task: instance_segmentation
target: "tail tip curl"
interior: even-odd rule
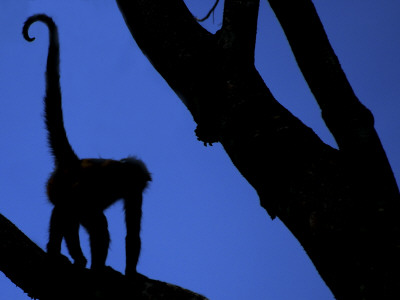
[[[35,40],[35,37],[30,37],[28,32],[31,25],[36,22],[39,21],[40,21],[44,23],[49,27],[51,31],[55,29],[54,28],[55,26],[53,21],[52,18],[44,14],[36,14],[29,17],[25,22],[22,31],[23,37],[29,42],[31,42]]]

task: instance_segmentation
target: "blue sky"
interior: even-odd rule
[[[30,44],[21,37],[22,23],[33,13],[45,13],[53,17],[59,28],[61,48],[61,80],[66,128],[71,144],[80,157],[121,158],[131,154],[142,158],[155,178],[144,198],[142,230],[142,250],[138,270],[146,276],[176,284],[203,294],[211,299],[329,300],[333,298],[301,247],[279,220],[271,221],[259,203],[256,193],[234,167],[219,144],[205,148],[194,136],[195,124],[190,114],[174,93],[141,53],[126,27],[114,1],[76,0],[0,0],[0,100],[0,211],[43,249],[46,244],[51,207],[46,198],[44,186],[53,165],[46,142],[43,118],[44,73],[48,42],[47,27],[36,23],[30,31],[37,39]],[[358,97],[375,114],[376,126],[398,179],[400,175],[399,137],[400,93],[400,2],[387,0],[379,1],[318,0],[314,2],[333,46]],[[315,131],[326,142],[335,145],[321,118],[319,110],[297,67],[282,31],[266,1],[261,1],[256,57],[256,66],[276,98]],[[107,211],[112,240],[107,264],[120,271],[124,270],[124,233],[122,205],[118,203]],[[29,299],[0,272],[0,299]],[[196,16],[204,16],[215,0],[186,0],[187,5]],[[221,22],[222,2],[214,16],[205,23],[206,28],[214,32]],[[86,256],[90,258],[86,235],[82,230],[82,242]]]

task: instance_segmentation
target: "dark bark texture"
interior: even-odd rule
[[[391,169],[375,129],[372,114],[356,97],[332,49],[312,2],[308,0],[269,0],[270,4],[283,28],[301,70],[321,109],[324,121],[336,139],[338,150],[323,143],[318,136],[276,101],[254,66],[254,53],[259,0],[225,0],[223,24],[217,34],[211,34],[200,26],[181,0],[116,0],[133,37],[143,52],[187,107],[198,125],[196,132],[198,138],[206,144],[220,142],[236,167],[258,193],[262,205],[272,218],[279,217],[299,241],[313,262],[321,276],[337,299],[399,299],[400,255],[399,192]]]

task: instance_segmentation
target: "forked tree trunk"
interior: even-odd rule
[[[371,112],[359,102],[346,78],[332,49],[311,0],[269,0],[270,4],[283,28],[299,65],[321,109],[324,121],[336,139],[338,150],[323,143],[314,132],[303,124],[275,100],[254,66],[254,52],[259,0],[225,0],[223,25],[216,34],[209,33],[199,25],[181,0],[116,0],[134,39],[153,65],[186,105],[198,125],[195,133],[204,144],[220,142],[240,172],[257,191],[262,205],[271,217],[279,217],[303,246],[322,277],[337,299],[400,299],[400,255],[399,192],[392,172],[374,127],[374,121]]]

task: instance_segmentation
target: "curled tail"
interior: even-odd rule
[[[48,134],[48,140],[55,162],[56,166],[63,165],[69,165],[78,161],[79,159],[73,150],[68,140],[64,126],[62,110],[62,99],[60,83],[59,63],[60,59],[59,48],[58,29],[52,18],[44,14],[37,14],[28,18],[24,24],[22,32],[25,39],[30,42],[34,41],[35,37],[30,37],[28,33],[29,27],[34,23],[38,21],[45,23],[49,30],[49,44],[46,71],[46,94],[44,99],[45,107],[45,121]]]

